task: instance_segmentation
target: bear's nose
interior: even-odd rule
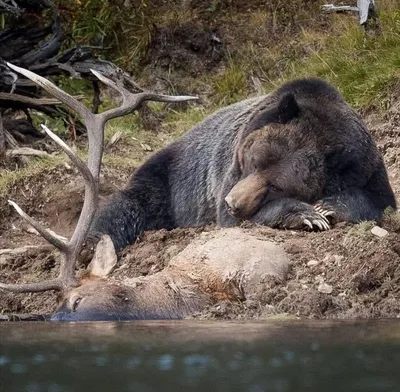
[[[239,209],[230,195],[228,195],[225,199],[226,206],[228,213],[234,216],[235,215],[239,212]]]

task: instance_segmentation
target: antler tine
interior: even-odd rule
[[[25,213],[14,201],[8,200],[8,203],[13,206],[17,213],[33,227],[37,230],[42,237],[47,240],[50,244],[54,246],[62,252],[67,252],[67,244],[59,239],[53,235],[46,229],[35,220]]]
[[[41,126],[46,133],[59,145],[75,165],[76,165],[86,181],[90,183],[94,188],[94,179],[92,174],[86,165],[73,151],[67,144],[49,129],[46,125],[42,124]]]
[[[0,283],[0,289],[4,289],[11,292],[17,293],[36,292],[40,292],[52,290],[62,290],[63,286],[59,279],[56,279],[38,283],[10,284],[6,284]]]
[[[104,116],[104,121],[108,121],[110,119],[128,114],[136,110],[143,101],[147,101],[149,100],[161,102],[182,102],[200,99],[196,96],[172,96],[148,92],[132,93],[121,85],[119,85],[93,69],[90,71],[101,81],[108,86],[121,94],[123,98],[123,102],[121,106],[116,108],[111,109],[100,114],[100,116]]]
[[[85,180],[90,184],[90,188],[95,188],[95,181],[90,171],[84,162],[73,152],[69,146],[56,135],[45,125],[41,125],[45,131],[63,150],[71,160],[78,168],[82,174]],[[58,249],[63,252],[67,252],[69,249],[68,244],[62,241],[58,238],[53,235],[36,221],[28,215],[13,201],[9,200],[8,203],[12,205],[19,215],[38,231],[41,236]]]
[[[46,90],[50,94],[68,106],[79,114],[84,121],[89,113],[92,114],[86,107],[77,100],[68,94],[63,91],[51,82],[48,80],[26,69],[19,67],[7,62],[7,66],[17,72],[23,75],[34,82],[36,84]]]
[[[35,283],[21,284],[6,284],[0,283],[0,289],[5,289],[12,292],[22,293],[27,292],[39,292],[51,290],[62,290],[70,287],[76,285],[76,280],[74,272],[76,252],[78,247],[73,237],[67,244],[52,234],[35,220],[28,215],[14,202],[9,200],[8,202],[13,206],[19,215],[38,231],[41,236],[58,249],[59,249],[62,255],[60,266],[60,272],[58,278],[48,281]],[[96,185],[95,180],[89,169],[81,159],[73,152],[71,148],[56,135],[46,126],[42,124],[42,127],[45,131],[63,150],[71,160],[78,168],[82,174],[86,182],[89,198],[92,200],[96,193]],[[80,233],[79,240],[85,235],[85,233]],[[74,234],[79,231],[78,225]]]

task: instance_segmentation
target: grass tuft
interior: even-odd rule
[[[0,197],[4,197],[7,195],[9,188],[13,186],[17,182],[22,179],[26,178],[33,177],[39,174],[44,170],[55,167],[63,162],[67,161],[69,159],[63,154],[47,157],[32,157],[27,165],[23,167],[18,170],[14,170],[0,169]]]

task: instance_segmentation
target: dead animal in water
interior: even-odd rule
[[[260,239],[240,228],[229,228],[204,233],[173,258],[165,269],[153,275],[138,278],[119,280],[113,279],[109,275],[117,261],[112,242],[108,236],[104,236],[97,246],[94,258],[88,268],[90,272],[81,282],[81,286],[72,289],[67,293],[52,319],[62,321],[164,319],[180,319],[202,311],[207,306],[221,300],[258,300],[267,286],[264,282],[271,276],[283,282],[290,262],[282,248],[272,242]]]

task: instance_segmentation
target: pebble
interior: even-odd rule
[[[338,264],[336,265],[341,266],[341,262],[344,260],[344,256],[338,255],[334,255],[333,258],[334,256],[335,264]]]
[[[40,235],[38,231],[35,228],[31,227],[23,227],[23,230],[30,234]]]
[[[318,276],[315,276],[315,281],[318,283],[322,283],[324,282],[324,278],[320,275],[316,275]]]
[[[374,226],[371,230],[371,233],[378,237],[383,238],[387,236],[389,234],[388,231],[378,226]]]
[[[72,171],[72,168],[70,164],[66,162],[63,163],[64,168],[68,171]]]
[[[310,267],[318,265],[322,262],[321,261],[315,260],[309,260],[311,261],[307,262],[307,266]]]
[[[329,253],[324,257],[323,262],[326,263],[330,263],[334,261],[334,260],[333,256]]]
[[[333,292],[333,287],[330,285],[326,283],[322,283],[318,286],[318,290],[319,292],[329,294]]]

